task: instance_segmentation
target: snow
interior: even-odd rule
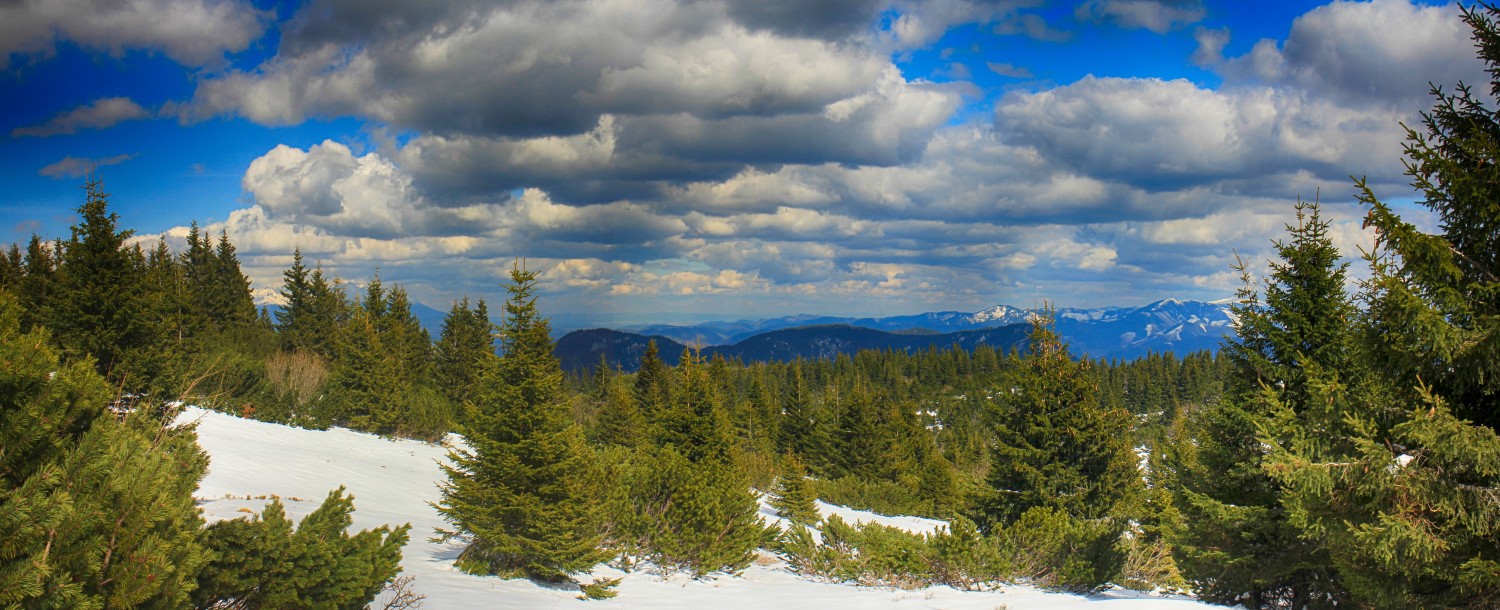
[[[617,598],[601,602],[577,601],[577,590],[544,587],[525,580],[507,580],[463,574],[451,566],[463,543],[432,543],[434,530],[445,525],[429,503],[438,499],[439,464],[448,452],[444,447],[408,440],[391,440],[341,429],[313,431],[254,421],[191,407],[185,410],[178,422],[197,422],[199,442],[211,457],[210,469],[196,493],[207,520],[235,519],[260,510],[272,496],[281,498],[291,519],[299,519],[316,508],[331,490],[344,485],[355,498],[354,529],[365,529],[387,524],[411,523],[410,539],[402,560],[403,573],[415,577],[414,589],[426,597],[423,607],[429,610],[476,608],[587,608],[586,602],[612,608],[817,608],[821,610],[847,610],[871,608],[974,609],[1181,610],[1212,607],[1192,600],[1116,590],[1088,597],[1046,592],[1019,585],[1006,585],[1001,591],[969,592],[942,586],[916,590],[859,587],[818,582],[798,576],[776,557],[764,556],[738,576],[721,576],[697,581],[680,574],[658,574],[648,571],[624,572],[604,565],[582,579],[622,577]],[[943,522],[915,517],[891,517],[818,502],[823,515],[836,514],[848,522],[874,522],[918,532],[932,532]],[[768,521],[777,521],[772,511],[761,508]]]

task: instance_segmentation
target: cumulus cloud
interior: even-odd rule
[[[1427,106],[1428,82],[1441,84],[1489,82],[1477,57],[1466,25],[1460,20],[1457,6],[1418,6],[1403,0],[1375,0],[1361,3],[1338,2],[1319,7],[1297,18],[1286,41],[1260,40],[1247,55],[1227,60],[1221,69],[1230,78],[1298,88],[1352,107],[1376,105],[1405,110]]]
[[[112,97],[97,99],[90,103],[54,117],[42,125],[17,128],[11,131],[12,137],[46,137],[54,135],[73,134],[82,129],[104,129],[126,121],[147,118],[151,113],[128,97]]]
[[[103,50],[117,56],[133,49],[161,52],[179,63],[195,66],[209,65],[221,61],[225,53],[241,51],[261,37],[272,15],[270,11],[262,11],[241,0],[135,0],[128,2],[105,0],[21,0],[0,4],[0,69],[7,69],[16,56],[53,53],[59,40],[66,40],[84,47]]]
[[[97,168],[123,163],[134,158],[137,154],[129,153],[103,158],[80,158],[69,156],[40,168],[38,174],[42,176],[56,179],[69,178],[75,179],[86,176]]]
[[[1201,0],[1089,0],[1078,6],[1075,13],[1080,20],[1108,21],[1127,28],[1142,28],[1158,33],[1165,33],[1178,27],[1196,22],[1204,18],[1206,13]]]
[[[1379,108],[1348,109],[1331,100],[1294,89],[1254,87],[1207,90],[1184,80],[1089,78],[1053,90],[1012,95],[998,107],[997,118],[1015,138],[1054,160],[1084,173],[1151,190],[1172,190],[1215,183],[1234,188],[1258,188],[1254,182],[1307,170],[1322,179],[1341,180],[1352,174],[1368,174],[1387,179],[1400,175],[1399,159],[1394,155],[1404,134],[1398,123],[1411,114]]]

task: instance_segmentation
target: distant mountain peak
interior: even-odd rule
[[[258,307],[269,306],[284,307],[288,305],[288,301],[278,290],[271,288],[256,288],[251,290],[251,294],[254,304]]]

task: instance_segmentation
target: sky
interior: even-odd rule
[[[1488,84],[1456,5],[1394,0],[1331,3],[1194,0],[526,0],[305,0],[13,0],[0,3],[0,244],[69,235],[87,173],[101,179],[122,226],[180,248],[190,222],[229,235],[255,288],[277,288],[296,248],[330,274],[361,282],[376,274],[440,310],[460,296],[504,300],[502,284],[517,259],[540,274],[542,313],[606,323],[753,318],[799,313],[863,316],[977,310],[993,305],[1086,307],[1229,297],[1239,285],[1235,255],[1262,266],[1300,199],[1319,199],[1337,245],[1352,258],[1368,242],[1351,175],[1420,223],[1425,219],[1401,166],[1404,124],[1419,128],[1431,84]]]

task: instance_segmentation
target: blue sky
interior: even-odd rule
[[[1346,252],[1365,241],[1348,176],[1368,176],[1384,198],[1410,199],[1399,161],[1402,130],[1429,104],[1426,83],[1485,82],[1456,6],[1398,0],[1359,2],[857,0],[732,2],[659,0],[374,2],[349,0],[268,3],[239,0],[30,0],[0,7],[0,243],[67,235],[87,168],[102,177],[125,226],[178,245],[190,220],[229,233],[255,286],[275,288],[295,246],[339,276],[363,281],[375,271],[438,308],[463,295],[500,297],[499,280],[517,256],[542,272],[545,309],[607,322],[814,313],[868,315],[979,309],[993,304],[1085,306],[1142,303],[1164,297],[1214,299],[1233,294],[1232,253],[1263,261],[1297,197],[1320,197]]]

